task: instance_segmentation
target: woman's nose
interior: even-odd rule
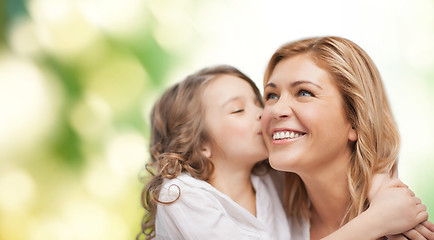
[[[288,99],[282,99],[282,98],[272,106],[272,113],[274,118],[279,119],[283,119],[291,117],[293,114],[293,113],[290,102]]]

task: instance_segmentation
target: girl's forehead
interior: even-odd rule
[[[236,76],[228,75],[223,75],[213,79],[209,82],[207,84],[203,92],[204,92],[205,97],[210,95],[214,95],[218,99],[230,98],[236,95],[255,94],[253,88],[249,83],[249,82],[244,79],[240,78]]]

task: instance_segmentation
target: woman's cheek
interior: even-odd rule
[[[261,123],[263,134],[264,134],[269,124],[270,118],[270,114],[269,109],[266,108],[265,107],[261,117]]]

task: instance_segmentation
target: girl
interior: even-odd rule
[[[268,155],[263,141],[260,121],[263,105],[259,90],[249,78],[234,68],[227,66],[218,66],[199,71],[169,89],[154,106],[151,116],[151,124],[152,130],[150,151],[155,171],[153,176],[144,189],[142,203],[148,212],[143,219],[142,232],[148,238],[171,239],[290,239],[290,231],[288,222],[272,177],[274,173],[264,160]],[[405,231],[420,222],[413,217],[420,210],[410,206],[410,202],[418,200],[409,194],[407,188],[392,188],[396,197],[397,205],[384,204],[388,195],[379,194],[378,201],[367,210],[365,215],[361,216],[355,221],[362,224],[348,225],[352,233],[369,229],[374,237],[382,236],[383,232],[368,224],[374,216],[395,230]],[[402,222],[395,225],[394,218],[412,215]]]
[[[296,239],[317,239],[326,236],[365,211],[369,207],[368,195],[374,174],[385,171],[391,175],[396,172],[399,144],[398,130],[393,118],[377,68],[367,54],[358,46],[349,40],[337,37],[323,37],[302,40],[284,45],[276,51],[269,62],[264,80],[264,96],[265,106],[262,121],[265,142],[269,151],[269,160],[272,167],[278,170],[292,172],[286,174],[284,201],[288,214],[292,220],[291,236]],[[412,239],[423,236],[433,240],[433,234],[428,221],[416,229],[406,232],[405,236]],[[428,219],[426,207],[417,200],[413,203],[418,209],[416,218],[421,223]],[[298,223],[302,228],[297,228],[294,223]]]

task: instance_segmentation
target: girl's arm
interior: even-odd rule
[[[329,240],[344,239],[377,239],[389,235],[399,234],[413,228],[411,236],[406,236],[412,239],[434,239],[434,234],[431,228],[432,224],[427,221],[428,217],[425,206],[421,202],[407,186],[397,179],[391,180],[374,194],[369,208],[364,212],[330,235],[324,238]],[[398,236],[391,236],[390,239],[399,239]],[[419,224],[423,222],[425,224]]]

